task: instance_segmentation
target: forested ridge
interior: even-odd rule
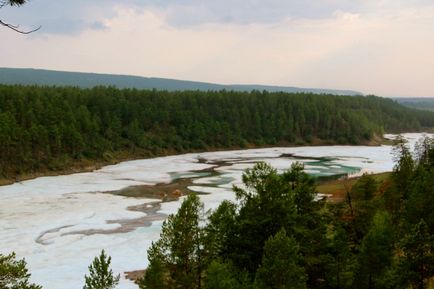
[[[80,160],[109,161],[120,155],[134,157],[146,157],[199,150],[252,146],[325,143],[332,144],[360,144],[386,132],[416,131],[427,127],[434,128],[434,113],[418,111],[406,108],[388,99],[372,96],[339,96],[331,95],[272,93],[256,91],[248,92],[220,91],[183,91],[173,92],[152,90],[118,89],[111,87],[96,87],[89,90],[71,87],[49,87],[0,85],[0,178],[44,170],[58,170]]]
[[[251,85],[236,84],[232,85],[228,84],[221,84],[182,80],[161,78],[124,75],[91,73],[75,72],[58,71],[39,69],[11,68],[4,68],[0,67],[0,84],[7,84],[33,85],[44,86],[71,86],[85,88],[91,88],[97,86],[112,86],[118,88],[152,89],[173,91],[188,90],[213,91],[228,90],[239,91],[266,90],[271,92],[276,91],[281,91],[291,93],[318,93],[342,95],[363,95],[359,92],[350,90],[318,89],[293,87],[249,84]]]

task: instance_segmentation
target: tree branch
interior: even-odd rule
[[[28,31],[24,31],[19,29],[19,26],[11,25],[13,24],[6,23],[1,20],[0,19],[0,24],[16,32],[23,34],[29,34],[37,31],[42,28],[40,26],[35,29]]]
[[[7,23],[2,20],[0,20],[0,25],[1,25],[10,29],[16,32],[23,34],[29,34],[37,31],[42,28],[40,26],[35,29],[28,31],[21,30],[18,25],[13,25],[9,23]],[[6,6],[20,6],[26,3],[28,1],[26,0],[0,0],[0,9]]]

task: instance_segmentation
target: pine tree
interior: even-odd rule
[[[378,288],[382,288],[384,274],[391,265],[393,244],[393,232],[388,214],[382,212],[375,215],[371,228],[367,235],[363,239],[360,252],[358,256],[358,260],[357,267],[355,271],[356,274],[353,288],[369,289]]]
[[[203,255],[203,238],[204,230],[199,226],[199,222],[202,215],[203,205],[200,201],[198,196],[192,194],[185,199],[182,204],[176,215],[171,215],[163,224],[160,238],[157,242],[153,242],[148,252],[149,265],[144,277],[140,282],[140,287],[152,289],[159,288],[201,288],[202,279],[202,272],[205,266]]]
[[[89,267],[89,276],[85,275],[85,284],[83,289],[115,289],[119,282],[120,275],[114,276],[111,268],[110,270],[111,257],[106,255],[103,249],[100,256],[95,258],[92,263]]]
[[[5,289],[42,289],[42,287],[28,282],[31,275],[26,267],[26,263],[24,259],[20,260],[16,260],[16,256],[14,252],[8,255],[4,255],[0,254],[0,288]]]
[[[426,289],[428,285],[428,280],[434,276],[434,236],[429,233],[428,227],[424,220],[422,220],[417,224],[416,224],[408,234],[404,237],[399,246],[403,254],[399,261],[398,268],[399,276],[406,288],[411,284],[412,288],[417,289]]]
[[[267,240],[264,246],[264,251],[261,265],[257,270],[255,279],[254,288],[259,289],[273,288],[278,289],[301,289],[306,288],[306,275],[303,268],[298,265],[299,260],[298,249],[298,245],[294,239],[286,236],[286,232],[283,228],[281,231]]]
[[[206,271],[204,289],[219,289],[226,288],[247,289],[251,289],[251,282],[247,272],[239,272],[232,264],[228,263],[224,263],[217,261],[212,261],[208,267]]]

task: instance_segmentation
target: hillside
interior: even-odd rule
[[[434,127],[434,113],[408,109],[392,100],[378,97],[322,95],[301,93],[290,94],[286,93],[215,91],[193,91],[173,92],[152,90],[118,89],[111,87],[98,87],[92,88],[17,86],[0,85],[0,177],[14,176],[31,172],[64,170],[74,163],[85,161],[105,161],[197,151],[258,146],[320,144],[357,144],[368,143],[374,138],[386,132],[416,131]]]
[[[395,98],[396,101],[401,104],[408,107],[423,110],[434,111],[434,98]]]
[[[209,83],[159,78],[150,78],[135,76],[105,74],[70,72],[32,69],[0,68],[0,84],[42,85],[53,86],[75,86],[83,88],[91,88],[97,86],[112,86],[119,88],[153,89],[173,91],[180,90],[191,90],[212,91],[227,90],[240,91],[265,90],[271,92],[277,92],[279,91],[291,93],[297,93],[302,92],[323,94],[350,95],[362,95],[359,92],[348,90],[315,89],[305,88],[257,85],[225,85]]]

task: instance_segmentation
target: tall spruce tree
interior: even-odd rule
[[[274,236],[272,236],[265,242],[264,251],[261,264],[256,273],[254,288],[257,289],[266,289],[270,288],[279,289],[301,289],[306,288],[306,281],[307,277],[303,267],[299,266],[300,257],[298,252],[299,248],[297,243],[294,238],[286,236],[286,231],[283,229]]]
[[[393,229],[391,225],[390,218],[386,212],[378,212],[375,216],[369,232],[363,239],[358,257],[353,288],[368,289],[378,289],[383,288],[383,280],[385,272],[388,270],[392,260],[393,246],[393,242],[394,238],[393,233]]]
[[[254,273],[261,262],[265,242],[269,237],[275,235],[282,227],[292,234],[297,212],[294,202],[294,193],[287,183],[284,182],[282,176],[278,174],[276,170],[269,165],[261,162],[256,164],[252,169],[247,169],[243,176],[243,187],[234,186],[234,190],[240,203],[240,209],[235,219],[234,228],[234,233],[228,243],[228,247],[227,251],[230,252],[230,258],[238,268],[246,268],[249,272]]]
[[[140,282],[140,288],[147,288],[151,289],[160,288],[183,288],[190,289],[201,288],[203,271],[207,265],[204,264],[203,251],[204,250],[203,239],[204,230],[199,223],[203,214],[203,205],[200,201],[198,196],[191,193],[183,202],[177,214],[169,216],[163,224],[159,240],[153,243],[148,251],[149,266],[144,277]]]
[[[92,263],[89,267],[89,276],[85,274],[85,284],[83,289],[115,289],[119,282],[120,275],[114,276],[112,269],[110,267],[111,261],[111,257],[106,255],[105,251],[103,249],[99,257],[95,257]]]

